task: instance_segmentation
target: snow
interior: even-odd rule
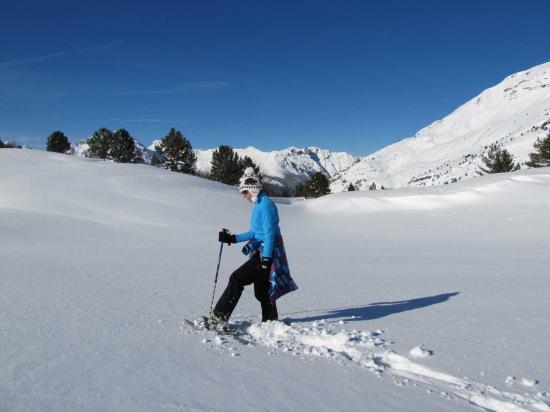
[[[193,410],[198,411],[314,410],[447,411],[479,410],[514,411],[550,411],[550,337],[548,288],[550,187],[550,169],[544,168],[483,177],[444,186],[336,194],[313,200],[279,203],[281,224],[291,269],[300,289],[279,300],[280,322],[259,323],[260,310],[250,287],[245,290],[231,323],[247,333],[240,336],[217,336],[211,332],[198,332],[182,321],[205,314],[209,307],[218,254],[217,231],[224,226],[236,232],[247,228],[251,208],[232,187],[143,165],[120,164],[38,151],[4,149],[0,151],[0,380],[0,410],[87,411]],[[244,259],[238,246],[224,247],[216,296],[220,294],[230,274]]]
[[[523,163],[529,159],[529,153],[534,151],[533,144],[537,138],[544,138],[550,129],[550,62],[509,76],[497,85],[490,87],[461,106],[444,118],[436,121],[419,131],[412,137],[408,137],[363,158],[358,163],[336,176],[330,187],[333,192],[340,192],[346,189],[350,182],[362,190],[367,190],[368,186],[374,182],[380,187],[391,188],[438,185],[455,181],[472,179],[478,176],[479,166],[483,164],[482,159],[491,144],[496,143],[511,153],[517,162]]]
[[[433,355],[433,351],[422,347],[423,346],[419,345],[410,350],[409,353],[412,357],[419,358],[428,357]]]

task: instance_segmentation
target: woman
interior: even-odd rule
[[[235,308],[242,293],[244,286],[254,284],[255,297],[260,302],[262,311],[262,322],[278,320],[276,300],[284,294],[297,289],[296,285],[290,275],[279,224],[279,217],[276,205],[262,190],[261,180],[252,167],[248,167],[239,181],[239,190],[245,199],[255,204],[252,213],[249,231],[235,235],[225,230],[219,231],[219,241],[229,244],[249,241],[243,249],[243,253],[249,256],[249,260],[232,273],[227,286],[217,303],[211,315],[211,322],[227,321]]]

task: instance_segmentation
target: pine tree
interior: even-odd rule
[[[537,139],[533,146],[537,151],[529,154],[530,160],[529,162],[526,162],[527,166],[532,167],[545,167],[550,166],[550,131],[547,136],[543,139],[537,138]]]
[[[16,142],[5,141],[1,141],[0,139],[0,148],[14,148],[21,149],[22,147],[22,146],[15,143]]]
[[[303,192],[304,197],[309,198],[315,198],[326,195],[330,193],[329,182],[328,178],[321,172],[316,172],[306,184],[304,187]]]
[[[159,156],[156,151],[153,155],[152,155],[150,164],[153,166],[155,166],[159,167],[162,165],[162,161],[159,157]]]
[[[257,175],[258,174],[260,173],[260,169],[259,168],[252,159],[248,156],[243,156],[245,157],[241,159],[241,162],[243,170],[247,168],[248,167],[252,167]]]
[[[347,191],[356,191],[356,189],[354,185],[352,184],[354,183],[350,183],[348,186]]]
[[[126,163],[133,162],[135,158],[135,149],[136,149],[134,140],[128,132],[124,129],[120,129],[113,133],[113,141],[110,152],[110,156],[112,157],[113,161],[120,163]]]
[[[104,159],[110,159],[110,151],[112,146],[114,142],[113,132],[106,128],[102,128],[93,133],[93,135],[87,142],[89,146],[88,153],[90,157]]]
[[[297,197],[304,197],[304,184],[301,183],[297,185],[294,190],[294,196]]]
[[[0,148],[16,148],[21,149],[22,147],[22,146],[15,143],[16,142],[4,141],[0,140]]]
[[[222,145],[212,153],[211,168],[210,175],[213,180],[232,185],[236,184],[244,170],[243,165],[239,158],[238,154],[229,146],[225,145]]]
[[[511,172],[509,171],[519,170],[519,164],[514,164],[514,160],[512,155],[505,149],[501,149],[498,144],[494,143],[489,147],[487,155],[482,158],[483,161],[487,168],[480,167],[482,171],[489,174],[496,173]]]
[[[369,187],[369,191],[373,191],[377,190],[377,186],[375,182],[373,182]]]
[[[60,131],[55,131],[47,138],[47,151],[61,153],[66,153],[70,148],[70,144],[67,137]]]
[[[157,147],[163,155],[165,168],[166,168],[172,171],[190,174],[194,174],[196,170],[196,166],[197,158],[195,153],[189,140],[182,135],[181,132],[171,128],[169,132]]]

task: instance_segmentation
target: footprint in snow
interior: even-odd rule
[[[434,351],[424,348],[420,345],[419,345],[410,350],[409,353],[412,357],[419,358],[425,358],[433,355]]]

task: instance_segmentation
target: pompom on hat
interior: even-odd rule
[[[247,191],[251,193],[256,197],[262,189],[262,185],[260,176],[258,176],[252,167],[247,167],[244,171],[243,175],[239,180],[239,192],[243,193],[243,192]]]

